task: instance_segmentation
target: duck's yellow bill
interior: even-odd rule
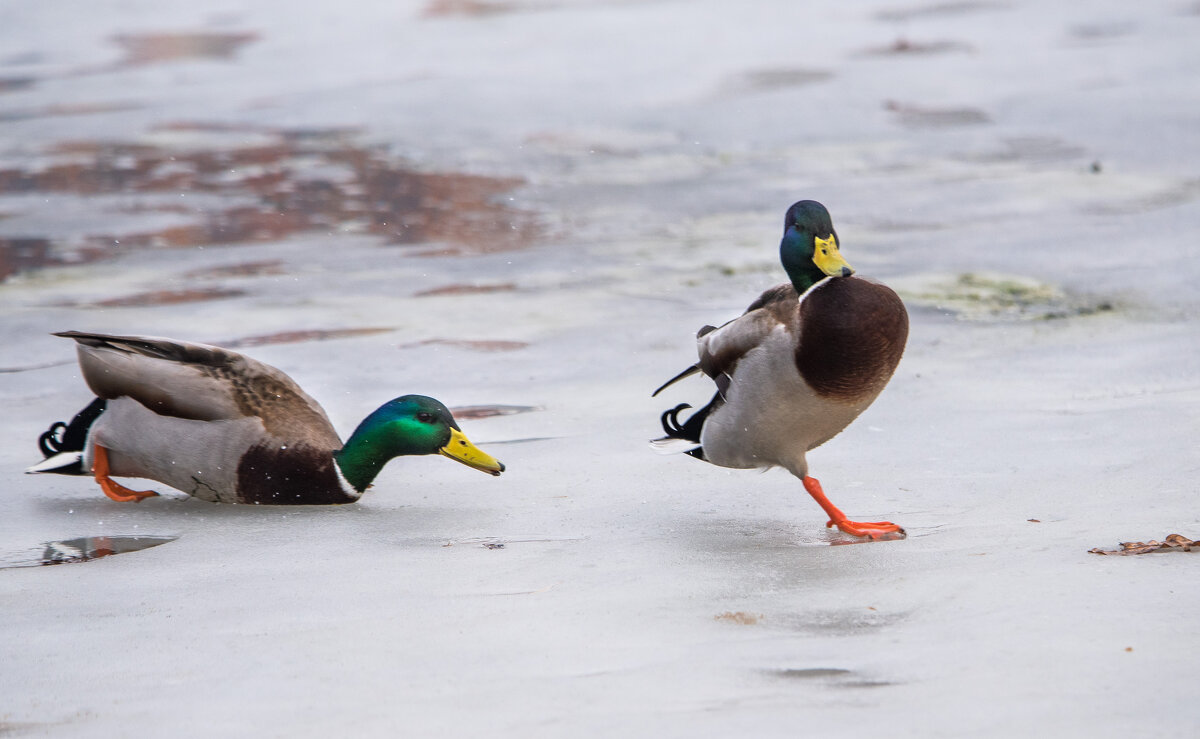
[[[853,274],[854,270],[841,255],[838,246],[836,237],[831,234],[827,240],[816,236],[813,260],[816,266],[826,275],[847,277]]]
[[[440,454],[456,460],[468,466],[495,476],[499,475],[505,470],[505,466],[497,460],[479,449],[469,441],[463,433],[457,429],[451,429],[451,437],[449,442],[439,450]]]

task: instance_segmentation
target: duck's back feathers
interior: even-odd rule
[[[281,370],[238,353],[208,345],[145,336],[115,336],[71,331],[55,334],[76,340],[80,366],[87,384],[97,396],[107,399],[130,397],[159,415],[199,421],[217,421],[259,417],[268,435],[301,441],[327,449],[339,449],[341,442],[321,407]]]
[[[749,313],[759,310],[766,309],[780,321],[786,321],[799,298],[797,291],[790,283],[782,283],[766,290],[754,301],[747,308],[745,313]]]

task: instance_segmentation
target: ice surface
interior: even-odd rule
[[[161,547],[64,566],[0,570],[0,736],[808,736],[873,733],[912,737],[1115,736],[1174,734],[1200,726],[1194,678],[1200,556],[1096,557],[1088,549],[1200,532],[1195,480],[1200,469],[1200,299],[1197,56],[1200,11],[1187,1],[998,3],[810,2],[294,2],[99,0],[91,3],[9,3],[0,10],[0,91],[0,172],[46,172],[65,161],[96,162],[79,141],[195,152],[288,144],[298,151],[178,194],[131,186],[21,190],[0,176],[0,239],[43,238],[58,266],[18,272],[0,285],[0,396],[6,411],[0,558],[80,536],[179,536]],[[84,329],[220,342],[298,332],[310,339],[365,327],[391,331],[252,346],[245,351],[288,372],[322,403],[343,435],[387,397],[418,391],[457,407],[509,404],[537,410],[462,420],[465,433],[509,467],[497,480],[435,457],[394,461],[359,505],[297,510],[209,505],[173,493],[135,505],[109,502],[88,479],[21,475],[37,459],[36,436],[89,401],[68,344],[50,331]],[[896,520],[910,532],[905,542],[844,546],[790,475],[725,470],[648,449],[662,409],[708,399],[708,382],[693,378],[651,400],[648,393],[692,360],[694,330],[732,317],[782,276],[775,260],[782,212],[800,197],[829,206],[849,261],[864,274],[913,290],[911,343],[893,383],[855,425],[810,456],[812,472],[852,518]],[[492,199],[533,222],[525,249],[478,250],[478,223],[437,243],[396,245],[356,213],[349,150],[374,152],[394,169],[514,180]],[[347,197],[337,222],[272,238],[178,246],[179,231],[232,207],[267,207],[256,182],[288,168]],[[1016,321],[1001,299],[1007,283],[1041,288],[1052,309]],[[983,302],[929,293],[965,274],[993,281]],[[193,302],[155,304],[147,295],[192,290]],[[191,164],[159,169],[160,176],[187,176]]]

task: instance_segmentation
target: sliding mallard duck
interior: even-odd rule
[[[320,405],[281,370],[236,352],[212,346],[153,337],[110,335],[69,331],[54,335],[75,339],[82,376],[97,398],[69,423],[54,423],[38,442],[45,459],[27,472],[93,476],[107,497],[120,502],[139,501],[157,492],[130,490],[111,477],[149,478],[210,502],[254,504],[343,504],[357,501],[389,460],[401,455],[441,454],[492,475],[500,475],[505,466],[470,443],[444,404],[421,395],[407,395],[389,401],[365,418],[344,445]]]
[[[693,374],[703,373],[715,381],[717,391],[711,402],[681,422],[679,413],[692,406],[681,404],[663,414],[662,423],[666,436],[653,442],[665,451],[680,451],[719,466],[734,468],[783,467],[802,480],[804,487],[829,516],[828,526],[852,535],[876,539],[903,538],[904,529],[890,522],[854,522],[828,500],[817,478],[809,476],[806,454],[843,430],[875,400],[894,373],[904,349],[908,332],[908,316],[902,301],[889,287],[857,277],[840,253],[840,244],[827,209],[815,200],[795,202],[787,211],[779,255],[790,282],[766,290],[740,317],[720,327],[704,326],[697,336],[699,361],[660,387],[654,394]]]

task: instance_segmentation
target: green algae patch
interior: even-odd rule
[[[1114,311],[1116,307],[1114,301],[1096,296],[1073,293],[1055,285],[1024,276],[998,273],[971,272],[954,275],[918,275],[893,281],[892,285],[907,303],[948,312],[963,320],[980,321],[1016,320],[1021,321],[1061,319]]]

